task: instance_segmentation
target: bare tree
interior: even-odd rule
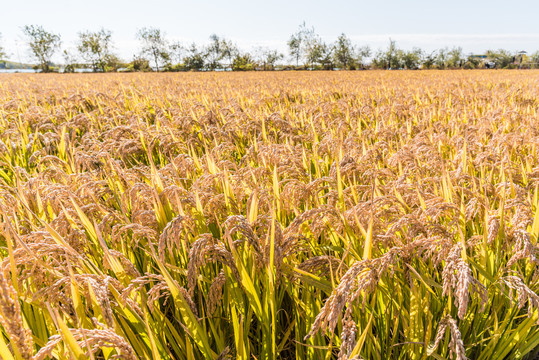
[[[49,72],[50,70],[51,59],[55,51],[60,48],[61,41],[60,36],[46,31],[42,26],[34,25],[28,25],[23,27],[23,32],[27,38],[32,55],[38,62],[38,67],[44,72]]]

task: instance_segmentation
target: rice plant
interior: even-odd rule
[[[371,72],[207,74],[4,75],[0,84],[0,358],[7,359],[397,359],[533,359],[539,355],[539,247],[539,71],[417,72]]]

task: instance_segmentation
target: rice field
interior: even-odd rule
[[[4,359],[446,359],[533,359],[539,356],[539,189],[539,71],[497,71],[206,73],[162,74],[1,75],[0,84],[0,357]]]

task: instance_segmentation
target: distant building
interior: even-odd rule
[[[491,61],[488,60],[488,56],[485,54],[473,54],[468,56],[468,58],[476,61],[483,66],[488,69],[493,68],[496,66],[495,62]]]

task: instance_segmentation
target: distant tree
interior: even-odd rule
[[[150,61],[149,60],[139,56],[135,56],[132,62],[128,64],[127,69],[129,70],[127,71],[144,72],[148,72],[152,70],[150,65]]]
[[[448,49],[446,48],[442,48],[437,51],[434,63],[438,69],[444,69],[447,67],[448,63]]]
[[[409,51],[405,51],[401,50],[399,51],[400,61],[400,62],[404,68],[409,69],[418,69],[421,64],[422,50],[418,48],[413,48],[413,49]]]
[[[479,67],[481,62],[480,61],[477,57],[472,55],[468,55],[468,56],[464,62],[463,66],[461,66],[465,69],[475,69]]]
[[[203,69],[205,65],[205,54],[198,49],[196,44],[193,42],[188,50],[188,55],[184,59],[184,64],[186,69],[198,71]]]
[[[380,69],[386,69],[399,68],[400,66],[399,62],[400,58],[400,54],[398,49],[394,40],[389,39],[388,47],[385,51],[381,50],[377,51],[372,61],[373,67]]]
[[[290,39],[288,40],[287,44],[289,48],[289,54],[294,58],[296,62],[296,66],[298,66],[299,62],[302,58],[308,61],[307,56],[309,49],[312,45],[312,41],[315,36],[314,28],[308,28],[305,23],[301,24],[297,32],[291,35]],[[304,65],[307,65],[306,61]]]
[[[115,54],[111,54],[107,59],[107,62],[106,71],[111,71],[115,72],[119,70],[120,68],[128,66],[127,65],[127,64]]]
[[[258,61],[264,70],[274,70],[276,62],[283,58],[285,56],[276,50],[265,48],[258,48],[257,53]]]
[[[170,55],[172,60],[176,63],[181,63],[183,59],[184,53],[185,55],[186,50],[182,44],[180,42],[176,41],[177,42],[173,42],[170,46]]]
[[[142,28],[137,31],[137,38],[141,41],[142,45],[142,54],[148,56],[153,60],[155,67],[156,71],[160,71],[162,65],[167,64],[170,60],[170,55],[168,51],[167,41],[166,41],[164,33],[162,33],[160,29],[151,27],[149,28]]]
[[[389,44],[387,49],[385,53],[385,57],[387,62],[387,67],[388,69],[395,68],[399,68],[399,63],[398,65],[399,60],[398,55],[398,49],[394,40],[389,39]]]
[[[337,38],[337,40],[334,45],[334,51],[333,53],[336,66],[343,69],[349,69],[353,65],[354,59],[354,49],[352,44],[349,38],[343,33]]]
[[[376,54],[372,61],[373,67],[380,69],[394,69],[400,67],[400,54],[395,41],[390,39],[388,47],[385,51],[380,49]]]
[[[6,55],[5,51],[0,42],[0,59],[4,58]],[[2,36],[0,32],[0,41],[2,38]]]
[[[529,59],[531,68],[539,68],[539,51],[537,51],[535,52],[529,56]]]
[[[210,37],[210,42],[206,49],[206,65],[209,70],[213,70],[225,67],[221,62],[223,60],[227,61],[226,67],[230,67],[232,70],[232,63],[233,61],[239,53],[237,46],[233,42],[219,36],[213,33]]]
[[[28,25],[23,27],[23,32],[27,38],[28,43],[32,55],[38,63],[37,68],[41,69],[44,72],[50,72],[51,59],[56,50],[60,47],[61,41],[60,36],[46,31],[42,26],[34,25]]]
[[[219,36],[213,33],[210,37],[210,42],[206,49],[206,55],[207,61],[206,65],[209,70],[214,70],[221,67],[220,61],[223,57],[223,43]]]
[[[423,54],[422,63],[422,68],[425,69],[431,69],[434,67],[436,59],[437,53],[435,52],[431,52],[429,53],[425,53]]]
[[[366,59],[370,57],[371,55],[371,50],[369,46],[365,44],[365,46],[355,48],[353,60],[353,68],[365,68],[366,66]]]
[[[225,39],[221,39],[222,44],[221,45],[222,58],[227,60],[228,66],[229,64],[230,69],[232,69],[232,64],[233,60],[239,52],[239,51],[236,45],[231,41]]]
[[[487,51],[486,55],[489,60],[495,64],[496,68],[509,68],[514,61],[515,59],[514,55],[512,54],[508,51],[503,49],[500,49],[496,51],[492,50]]]
[[[293,34],[289,40],[287,44],[289,48],[290,57],[291,56],[295,59],[296,65],[297,66],[299,65],[299,61],[301,57],[301,47],[302,39],[297,35],[299,34]]]
[[[112,57],[111,48],[111,38],[112,34],[110,30],[101,29],[101,30],[95,32],[87,31],[79,33],[79,42],[77,46],[77,49],[81,56],[85,61],[89,62],[94,72],[100,70],[104,72],[107,71],[107,68]]]
[[[71,73],[75,72],[76,64],[76,59],[72,52],[68,51],[69,50],[64,50],[62,54],[62,55],[64,59],[64,68],[63,72],[66,73]]]
[[[232,70],[235,71],[243,71],[254,70],[255,66],[255,62],[251,54],[247,52],[243,53],[237,53],[233,60],[232,65]]]
[[[317,64],[325,68],[331,67],[332,61],[332,52],[333,48],[322,41],[322,39],[318,35],[314,34],[306,41],[305,53],[306,59],[306,65],[313,65]]]
[[[327,44],[323,43],[321,49],[321,55],[318,60],[318,64],[320,65],[322,69],[327,70],[332,70],[336,67],[335,66],[333,55],[333,47]]]
[[[388,64],[387,59],[385,55],[385,52],[381,50],[377,50],[377,51],[374,56],[371,63],[372,67],[376,69],[386,69],[388,68]]]
[[[448,53],[447,66],[451,68],[461,68],[464,64],[465,61],[464,58],[463,52],[461,47],[453,47]]]

